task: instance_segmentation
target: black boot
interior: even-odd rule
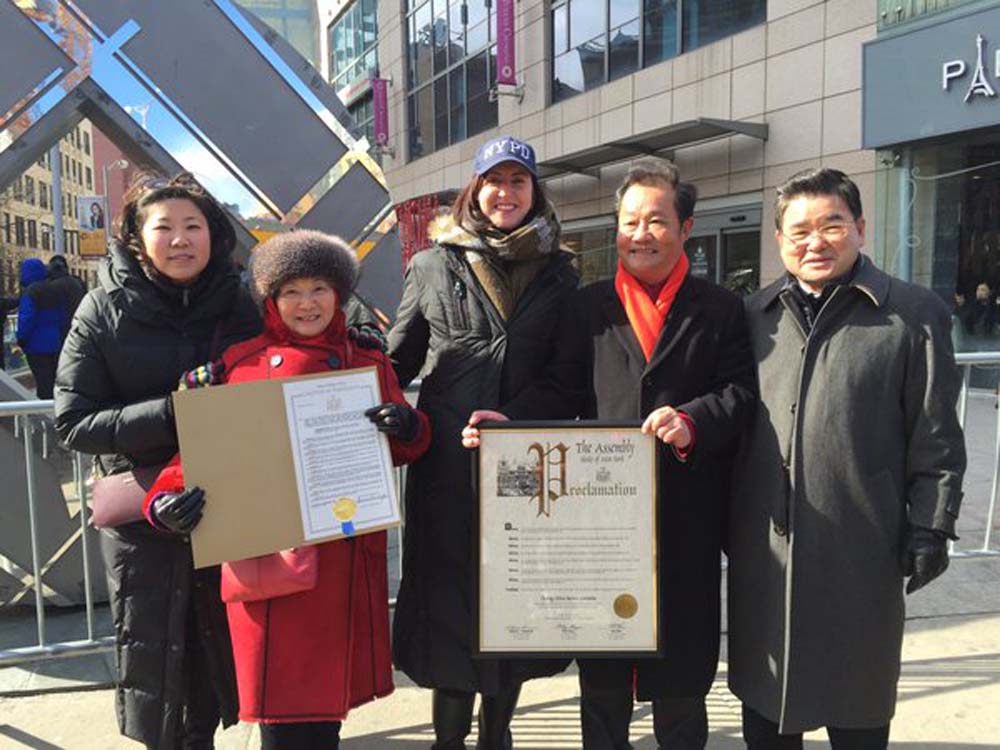
[[[442,689],[433,689],[432,718],[435,735],[435,742],[431,750],[465,750],[465,740],[471,731],[472,713],[476,694]]]
[[[512,735],[510,729],[511,720],[518,701],[521,684],[502,689],[496,696],[483,696],[478,719],[479,737],[476,750],[512,750],[513,744]]]

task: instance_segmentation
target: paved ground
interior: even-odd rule
[[[900,750],[983,750],[1000,748],[1000,583],[1000,561],[959,562],[949,577],[979,577],[992,579],[985,584],[984,604],[993,604],[993,614],[928,616],[908,621],[896,721],[892,725],[891,746]],[[19,697],[0,697],[0,749],[5,750],[142,750],[140,745],[119,737],[113,718],[113,694],[109,689],[75,690],[68,692],[51,692]],[[343,750],[426,750],[432,744],[429,692],[413,686],[399,674],[395,695],[355,711],[345,725]],[[556,677],[527,683],[513,726],[518,750],[570,749],[580,747],[578,713],[578,688],[575,670]],[[711,733],[709,749],[736,750],[744,746],[739,738],[739,704],[725,687],[725,660],[721,661],[719,677],[708,699]],[[256,750],[260,745],[252,726],[240,725],[218,734],[217,750]],[[638,706],[632,734],[636,750],[655,749],[648,706]],[[808,735],[808,749],[828,747],[822,732]],[[916,595],[932,599],[932,592]]]
[[[897,715],[892,727],[891,746],[900,750],[1000,750],[1000,558],[957,558],[943,578],[910,598]],[[141,745],[119,737],[114,722],[109,657],[92,656],[0,670],[0,750],[141,750]],[[344,750],[427,750],[433,740],[429,725],[430,695],[398,675],[395,695],[355,711],[345,726]],[[518,750],[579,748],[577,675],[572,670],[558,677],[527,683],[513,726]],[[966,486],[967,498],[960,525],[960,549],[970,550],[982,545],[995,456],[993,396],[977,395],[970,404],[967,435],[970,463]],[[724,652],[709,703],[712,750],[736,750],[743,747],[739,734],[739,704],[725,687],[726,660]],[[36,628],[29,612],[0,610],[0,649],[32,644]],[[81,611],[51,611],[47,622],[52,641],[86,637]],[[218,734],[217,750],[255,750],[259,745],[253,726],[241,725]],[[648,706],[639,705],[633,725],[635,750],[655,749]],[[822,732],[807,736],[808,750],[829,747]],[[96,631],[101,636],[110,630],[105,608],[99,609]],[[1000,524],[995,523],[992,548],[1000,547]]]

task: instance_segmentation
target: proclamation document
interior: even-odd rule
[[[638,426],[618,426],[593,422],[493,423],[482,427],[477,477],[479,495],[478,652],[483,655],[654,655],[660,652],[657,565],[657,445],[653,436],[643,435]]]
[[[388,440],[364,414],[365,410],[380,403],[381,399],[376,371],[372,367],[362,370],[348,371],[320,379],[292,381],[282,384],[297,485],[304,539],[308,541],[346,536],[399,523],[400,515]]]

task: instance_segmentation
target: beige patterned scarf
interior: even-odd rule
[[[544,210],[528,223],[509,233],[493,229],[474,234],[457,225],[450,214],[442,215],[431,226],[429,234],[435,242],[463,247],[466,257],[476,278],[504,321],[508,320],[524,292],[553,255],[559,250],[560,226],[551,205],[547,204]]]

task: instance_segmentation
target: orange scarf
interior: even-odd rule
[[[615,280],[615,289],[648,362],[654,350],[665,320],[678,291],[689,270],[689,263],[686,253],[682,251],[679,258],[660,291],[657,298],[653,300],[636,278],[626,271],[619,260]]]

